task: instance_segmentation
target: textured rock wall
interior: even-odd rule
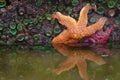
[[[29,45],[38,45],[42,44],[51,43],[52,38],[59,34],[63,29],[64,27],[61,25],[56,21],[52,21],[51,18],[51,14],[52,14],[57,11],[59,11],[64,14],[69,15],[77,19],[78,19],[79,13],[79,12],[84,5],[89,2],[90,3],[93,5],[96,4],[98,9],[97,8],[97,12],[95,12],[91,10],[89,12],[89,24],[92,24],[96,22],[99,18],[99,17],[106,16],[108,19],[104,27],[104,30],[112,25],[116,26],[115,27],[114,31],[112,31],[110,36],[108,42],[120,42],[120,1],[118,0],[116,0],[116,2],[113,0],[71,0],[0,0],[0,44],[11,45],[18,45],[22,44]]]

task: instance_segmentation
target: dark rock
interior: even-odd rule
[[[21,16],[23,16],[26,12],[26,7],[20,6],[17,8],[17,13]]]

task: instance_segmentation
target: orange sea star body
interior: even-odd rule
[[[53,19],[57,19],[58,20],[60,24],[64,25],[67,29],[66,29],[52,40],[52,43],[67,43],[65,44],[70,43],[76,43],[81,39],[83,38],[91,35],[97,31],[101,29],[102,29],[102,28],[105,23],[107,19],[104,17],[100,18],[96,23],[91,25],[87,27],[88,20],[88,16],[87,16],[89,9],[93,9],[96,10],[96,6],[92,6],[88,3],[85,7],[83,7],[80,13],[80,15],[78,21],[77,21],[71,17],[70,16],[66,16],[62,14],[59,12],[57,12],[54,14],[52,16]]]

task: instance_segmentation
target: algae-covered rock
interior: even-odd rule
[[[6,0],[0,0],[0,8],[3,7],[7,6],[6,5]]]

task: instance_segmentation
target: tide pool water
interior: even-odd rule
[[[79,74],[78,67],[76,66],[71,69],[67,71],[62,72],[60,75],[58,75],[52,71],[55,69],[56,69],[58,65],[68,59],[68,58],[69,57],[65,56],[58,51],[53,48],[49,49],[39,50],[40,49],[35,50],[27,49],[16,49],[16,48],[11,49],[7,48],[9,49],[0,49],[0,80],[83,80]],[[110,56],[106,56],[103,54],[102,56],[100,55],[96,52],[93,53],[96,54],[94,55],[101,56],[106,63],[102,65],[97,65],[94,61],[86,60],[87,66],[87,71],[89,78],[89,80],[119,80],[120,78],[120,58],[120,49],[113,49],[111,48],[110,50],[111,54]],[[82,49],[78,51],[81,53],[82,53]],[[89,53],[89,49],[87,49],[88,51]],[[86,51],[85,48],[84,51]],[[88,53],[83,53],[86,54]]]

